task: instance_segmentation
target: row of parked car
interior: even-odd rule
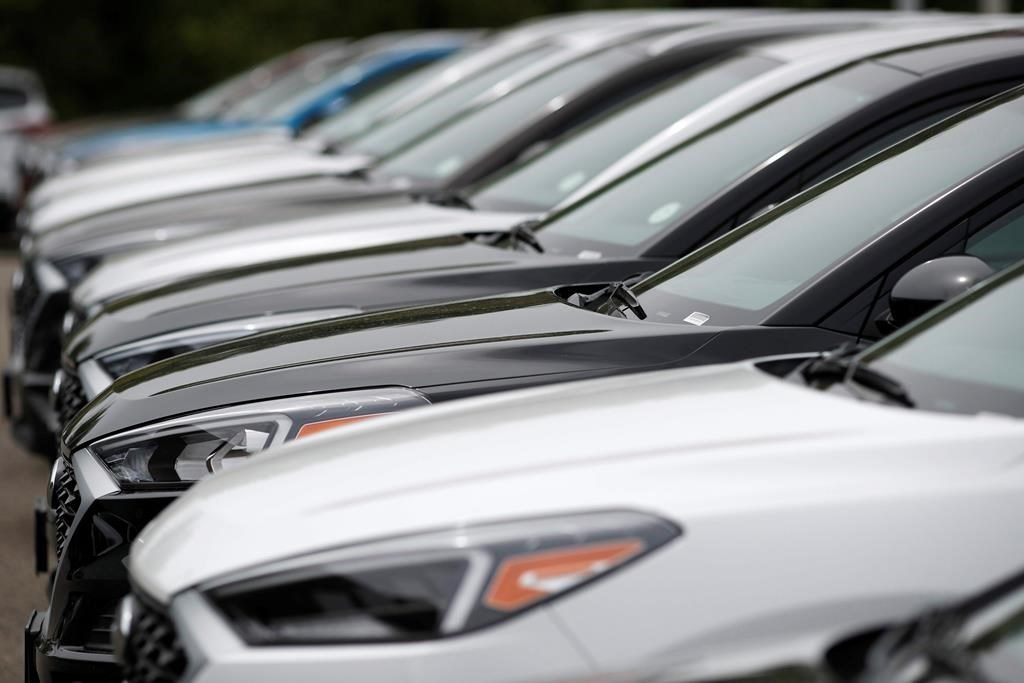
[[[548,16],[500,31],[419,31],[309,45],[210,89],[158,121],[54,132],[17,143],[19,266],[13,285],[11,361],[4,375],[5,406],[17,439],[54,462],[48,493],[36,508],[36,569],[51,573],[49,607],[26,625],[26,681],[151,683],[306,680],[521,682],[618,681],[1015,681],[1024,671],[1024,551],[1013,541],[1024,525],[1024,322],[1024,18],[933,13],[633,10]]]

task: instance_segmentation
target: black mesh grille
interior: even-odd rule
[[[21,317],[29,315],[37,301],[40,294],[40,288],[35,276],[35,269],[28,263],[22,265],[22,278],[20,288],[15,291],[14,298],[14,309],[16,316]]]
[[[57,407],[58,427],[61,432],[71,420],[87,402],[85,392],[77,373],[65,367],[57,399]]]
[[[25,333],[34,309],[39,299],[41,291],[35,276],[35,269],[29,264],[23,264],[21,285],[13,294],[12,347],[16,352],[25,348]]]
[[[104,611],[97,615],[87,633],[84,644],[85,649],[92,651],[105,652],[112,652],[112,633],[115,616],[112,608]]]
[[[187,667],[187,658],[173,623],[169,617],[156,609],[137,600],[135,617],[127,641],[124,656],[124,682],[129,683],[177,683],[182,677]]]
[[[79,509],[81,500],[73,466],[69,462],[65,462],[55,486],[54,496],[56,501],[54,516],[56,551],[58,558],[62,557],[67,541],[71,526]]]

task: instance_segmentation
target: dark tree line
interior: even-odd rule
[[[145,110],[170,105],[210,83],[268,57],[307,41],[342,36],[363,36],[382,31],[419,27],[498,27],[544,13],[609,7],[686,5],[672,0],[119,0],[0,0],[0,62],[30,66],[42,75],[59,114],[64,118],[121,110]],[[760,5],[859,7],[888,7],[888,0],[748,0],[701,0],[701,6]],[[972,9],[975,3],[969,0],[939,0],[928,4],[949,9]]]

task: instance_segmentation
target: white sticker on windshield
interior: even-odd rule
[[[648,218],[648,224],[655,225],[663,223],[671,218],[678,212],[681,207],[680,202],[670,202],[652,211]]]
[[[602,258],[602,253],[597,251],[589,250],[584,250],[578,253],[577,258],[584,260],[597,260]]]
[[[437,164],[434,171],[440,176],[443,177],[449,176],[460,168],[462,164],[462,159],[458,156],[451,156]]]
[[[560,193],[568,193],[574,190],[584,183],[587,177],[585,171],[577,171],[566,176],[557,184],[557,188]]]
[[[703,325],[710,319],[709,315],[699,312],[694,312],[684,318],[684,322],[699,326]]]

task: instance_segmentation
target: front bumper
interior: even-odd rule
[[[582,655],[548,608],[537,609],[490,629],[441,640],[387,644],[322,646],[249,646],[240,639],[218,611],[199,591],[190,590],[176,596],[169,607],[154,606],[146,599],[132,598],[148,613],[145,618],[129,620],[128,633],[118,634],[125,644],[123,654],[126,664],[126,683],[142,683],[145,674],[152,675],[157,660],[168,662],[166,669],[157,669],[164,680],[197,683],[236,681],[255,683],[298,679],[308,683],[334,683],[339,680],[370,681],[377,683],[484,683],[513,680],[573,680],[595,674],[586,657]],[[152,653],[149,659],[140,656],[140,651]]]
[[[11,353],[3,378],[5,415],[11,420],[15,438],[23,445],[33,451],[51,455],[55,454],[58,419],[49,399],[54,376],[60,366],[61,324],[69,303],[68,286],[60,271],[46,261],[31,260],[22,266],[12,280],[11,319]]]
[[[38,619],[34,633],[26,633],[26,680],[35,675],[41,683],[62,683],[76,681],[95,683],[119,682],[122,674],[114,659],[111,635],[116,607],[129,590],[125,565],[130,545],[142,528],[179,495],[182,491],[144,492],[122,491],[100,462],[86,450],[75,453],[55,480],[51,500],[57,561],[48,611]]]

